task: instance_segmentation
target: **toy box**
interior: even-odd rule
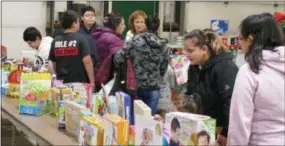
[[[100,116],[94,116],[90,117],[86,117],[82,119],[81,118],[80,125],[80,131],[78,139],[79,143],[80,146],[90,146],[99,145],[103,145],[104,135],[104,130],[103,121]]]
[[[109,107],[108,105],[109,109],[108,109],[110,114],[114,114],[118,115],[119,113],[117,100],[116,96],[110,96],[108,97],[109,103]]]
[[[135,146],[135,127],[136,126],[133,125],[129,126],[129,132],[128,145],[131,146]]]
[[[127,94],[121,91],[117,92],[116,91],[116,95],[118,106],[118,113],[119,113],[118,115],[129,121],[131,125],[134,124],[133,112],[134,111],[130,109],[132,108],[131,105],[131,97]]]
[[[72,89],[68,87],[64,86],[59,86],[61,87],[53,88],[51,90],[51,95],[53,103],[53,107],[54,106],[52,111],[52,115],[57,116],[59,116],[59,106],[61,105],[60,102],[61,101],[63,102],[65,100],[70,100],[74,97],[72,97],[73,93]],[[62,108],[61,111],[63,114],[63,108],[61,107]]]
[[[66,85],[71,88],[72,88],[73,92],[78,93],[80,98],[80,101],[82,101],[82,104],[86,106],[86,107],[90,109],[91,107],[90,103],[91,99],[92,87],[90,84],[84,83],[66,83],[68,84],[64,84]]]
[[[24,73],[22,64],[19,64],[18,67],[18,69],[11,72],[8,79],[9,85],[7,93],[9,97],[18,98],[20,97],[20,86],[21,78],[21,74]]]
[[[162,123],[152,119],[152,117],[146,116],[136,115],[136,119],[135,136],[135,145],[151,146],[152,145],[162,145],[163,131],[163,127]]]
[[[37,115],[37,116],[42,115],[49,112],[51,109],[50,91],[51,89],[51,75],[48,73],[22,73],[21,78],[20,94],[19,111],[20,114],[24,114]]]
[[[1,45],[1,65],[2,63],[7,61],[7,48],[6,47]]]
[[[90,111],[84,106],[80,105],[73,101],[71,101],[65,100],[64,103],[65,118],[66,126],[66,131],[72,135],[76,137],[78,137],[80,129],[80,119],[84,117],[84,114],[81,113],[85,111]]]
[[[105,126],[104,133],[104,145],[127,145],[128,143],[128,138],[129,122],[126,120],[117,115],[112,114],[108,114],[103,117],[104,123],[104,128]]]
[[[174,145],[179,145],[183,146],[190,145],[198,145],[196,146],[204,145],[202,146],[209,145],[215,145],[216,120],[211,118],[207,116],[193,114],[187,113],[175,112],[171,112],[173,113],[168,113],[166,114],[165,125],[166,131],[168,131],[168,136],[170,137],[166,140],[168,140],[169,146]],[[170,127],[174,128],[176,129],[170,129],[172,128]]]
[[[134,113],[135,117],[137,115],[147,116],[149,117],[153,116],[151,114],[151,109],[141,100],[134,100],[134,111],[135,115]]]
[[[105,104],[103,99],[103,97],[104,99],[103,94],[92,94],[92,98],[90,102],[90,111],[96,115],[103,115],[104,113]]]

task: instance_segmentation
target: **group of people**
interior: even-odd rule
[[[245,55],[246,64],[238,68],[220,37],[210,29],[196,29],[186,34],[184,39],[184,55],[189,58],[191,64],[188,70],[187,92],[183,97],[187,100],[182,104],[173,104],[178,111],[182,111],[184,105],[187,108],[183,110],[210,116],[217,120],[217,141],[222,145],[280,145],[284,144],[285,121],[284,96],[285,59],[284,58],[285,40],[281,25],[277,21],[272,14],[268,13],[247,16],[240,24],[238,40],[241,48]],[[132,13],[129,19],[129,30],[124,41],[120,38],[125,29],[125,19],[118,13],[112,12],[103,17],[102,24],[98,25],[95,21],[95,11],[91,6],[82,9],[81,20],[75,11],[69,10],[63,12],[60,18],[60,23],[64,31],[57,34],[54,39],[44,39],[36,28],[30,27],[25,30],[23,38],[30,46],[43,54],[43,60],[50,60],[52,69],[58,79],[65,83],[72,82],[90,83],[98,91],[102,84],[108,83],[111,79],[116,78],[111,94],[115,91],[122,90],[128,93],[135,99],[140,99],[150,107],[155,116],[160,96],[160,83],[168,70],[169,52],[166,46],[167,40],[159,37],[157,33],[160,23],[158,15],[154,14],[149,16],[144,12],[139,10]],[[191,105],[187,107],[187,102],[196,102],[195,108]]]

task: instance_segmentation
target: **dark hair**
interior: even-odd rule
[[[201,136],[207,136],[207,140],[209,144],[210,140],[210,135],[204,130],[200,131],[197,135],[197,139]]]
[[[280,28],[277,23],[272,14],[268,13],[263,13],[261,14],[255,15],[251,15],[246,18],[241,22],[240,27],[240,32],[243,40],[244,39],[248,39],[250,35],[251,36],[253,37],[252,44],[249,48],[248,52],[245,55],[245,60],[248,62],[251,69],[254,73],[259,73],[261,62],[262,64],[262,50],[269,50],[274,51],[274,47],[280,46],[284,44],[284,40],[283,35]]]
[[[62,26],[64,29],[68,29],[72,27],[72,25],[74,22],[78,22],[79,17],[77,13],[78,12],[76,12],[72,10],[68,10],[64,12],[63,12],[60,17],[60,22]]]
[[[114,12],[106,14],[104,18],[103,23],[104,26],[109,28],[113,30],[117,30],[116,29],[119,25],[121,22],[123,18],[120,14],[116,12]]]
[[[93,7],[89,6],[85,6],[81,8],[81,16],[85,16],[83,15],[88,11],[94,12],[95,14],[95,11]]]
[[[185,40],[190,39],[196,39],[195,46],[201,47],[205,45],[207,46],[211,55],[212,56],[217,55],[226,50],[225,46],[223,42],[217,35],[217,34],[211,31],[205,29],[204,31],[197,29],[188,33],[184,38]]]
[[[184,94],[180,94],[177,99],[172,99],[172,103],[176,106],[178,111],[181,112],[193,113],[198,114],[202,114],[202,110],[201,97],[197,94],[189,95],[191,96]]]
[[[181,128],[180,124],[177,118],[175,117],[174,117],[171,122],[171,130],[175,132],[176,132],[177,128]]]
[[[160,20],[158,16],[158,14],[153,14],[149,16],[148,16],[146,20],[145,21],[148,31],[149,31],[156,34],[158,29],[160,25]]]
[[[36,41],[37,37],[39,37],[39,39],[42,39],[42,36],[39,30],[34,27],[28,27],[28,29],[27,27],[23,33],[23,38],[25,42],[30,41]]]

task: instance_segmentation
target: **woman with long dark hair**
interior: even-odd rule
[[[238,73],[235,84],[231,103],[230,114],[230,118],[228,138],[228,145],[285,145],[284,137],[285,129],[284,124],[285,126],[284,93],[285,62],[284,49],[284,37],[281,31],[281,29],[272,15],[268,13],[263,13],[261,14],[249,16],[242,21],[240,25],[240,30],[239,43],[245,55],[246,64],[241,67]]]
[[[217,138],[219,143],[224,146],[226,143],[226,139],[228,130],[229,110],[230,103],[235,80],[236,75],[238,71],[238,67],[233,61],[233,56],[227,52],[222,40],[214,32],[206,30],[193,30],[185,36],[184,46],[184,53],[190,60],[190,66],[188,72],[187,91],[186,95],[198,95],[201,99],[201,105],[197,105],[202,108],[202,114],[210,116],[217,120],[217,125],[218,129],[222,129]]]

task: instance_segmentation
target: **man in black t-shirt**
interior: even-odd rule
[[[58,79],[64,81],[64,83],[80,82],[81,83],[89,83],[94,86],[94,81],[93,64],[92,60],[90,56],[90,49],[87,40],[84,39],[85,37],[78,33],[79,27],[79,18],[77,12],[70,10],[66,10],[68,11],[63,12],[60,19],[62,25],[65,30],[63,35],[58,36],[53,39],[51,46],[51,50],[49,56],[49,60],[53,61],[53,67]]]

